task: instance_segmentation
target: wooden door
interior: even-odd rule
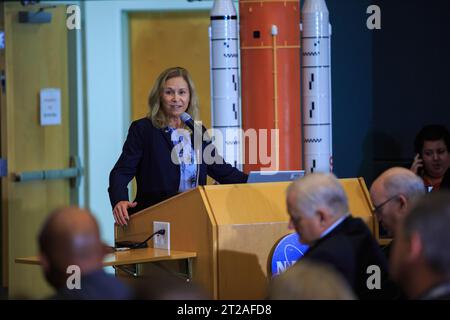
[[[168,67],[180,66],[186,68],[190,73],[196,86],[196,90],[200,101],[200,118],[208,129],[211,123],[211,112],[209,54],[209,42],[208,29],[210,21],[209,11],[168,11],[166,12],[155,12],[129,13],[130,60],[131,80],[131,94],[132,102],[131,119],[135,120],[146,116],[149,111],[148,104],[148,97],[154,82],[159,74]]]
[[[3,285],[8,287],[10,297],[42,298],[48,296],[52,291],[45,281],[40,267],[15,264],[14,259],[38,254],[37,235],[41,224],[50,211],[57,207],[70,204],[71,189],[69,180],[40,180],[25,182],[15,182],[14,178],[16,173],[69,168],[69,136],[68,59],[66,17],[66,6],[60,6],[47,10],[52,13],[51,23],[35,24],[18,22],[18,11],[36,11],[43,5],[23,7],[19,2],[2,3],[3,29],[5,33],[6,45],[1,56],[6,78],[6,90],[2,90],[1,111],[1,157],[8,160],[8,176],[3,178],[1,186]],[[59,88],[61,92],[61,125],[40,126],[40,92],[41,88]]]

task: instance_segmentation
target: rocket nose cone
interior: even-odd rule
[[[327,5],[326,4],[325,0],[305,0],[302,10],[302,13],[310,13],[317,12],[328,13]]]
[[[232,0],[214,0],[214,3],[212,9],[210,13],[210,16],[231,16],[236,15],[236,11],[234,6]]]

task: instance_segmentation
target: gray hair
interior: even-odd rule
[[[332,214],[338,216],[346,214],[349,211],[348,206],[348,200],[345,192],[342,186],[336,177],[330,173],[311,173],[297,180],[290,184],[287,190],[288,194],[292,192],[296,195],[296,207],[307,215],[313,215],[318,208],[326,206],[331,210]]]
[[[424,258],[435,272],[445,275],[450,275],[450,208],[450,192],[446,191],[428,194],[418,201],[411,211],[406,217],[404,223],[404,233],[408,239],[413,233],[417,232],[421,239],[423,246],[423,254]]]
[[[384,179],[383,186],[388,196],[393,196],[400,193],[404,195],[408,200],[413,201],[419,198],[425,194],[425,186],[423,180],[419,177],[409,170],[404,168],[396,167],[397,168],[392,168],[383,173]]]

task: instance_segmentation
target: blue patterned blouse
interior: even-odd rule
[[[171,135],[171,139],[174,146],[174,150],[172,150],[172,154],[176,151],[176,156],[178,163],[176,163],[180,165],[180,179],[179,192],[183,192],[190,189],[195,188],[197,184],[197,166],[195,154],[191,143],[191,139],[189,131],[182,129],[177,129],[169,127],[167,128]]]

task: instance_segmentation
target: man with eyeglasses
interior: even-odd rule
[[[413,201],[425,194],[425,188],[423,180],[408,169],[399,167],[394,167],[381,174],[373,183],[370,189],[370,194],[374,208],[373,212],[378,220],[391,238],[395,238],[396,229],[401,221],[409,211]],[[389,257],[390,251],[392,244],[390,244],[384,248],[386,256]]]

